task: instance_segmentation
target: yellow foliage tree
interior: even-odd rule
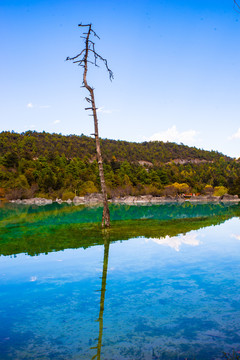
[[[226,187],[222,186],[218,186],[214,188],[214,196],[222,196],[228,193],[228,189]]]

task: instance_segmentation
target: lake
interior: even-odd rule
[[[0,209],[0,360],[42,359],[83,359],[119,360],[182,359],[222,359],[223,353],[240,352],[240,204],[193,204],[186,202],[182,204],[174,204],[143,206],[110,205],[112,225],[108,232],[100,229],[102,209],[98,207],[88,207],[54,203],[43,207],[9,204],[1,204]]]

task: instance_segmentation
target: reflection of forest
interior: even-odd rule
[[[66,249],[67,248],[86,248],[90,246],[104,244],[104,236],[100,227],[102,209],[98,207],[79,207],[55,204],[42,207],[32,206],[17,206],[12,204],[8,204],[0,209],[0,255],[10,255],[24,252],[33,255]],[[142,206],[116,206],[112,205],[110,208],[112,221],[111,228],[109,232],[109,241],[125,240],[136,237],[157,238],[169,236],[175,236],[204,227],[215,225],[235,216],[240,216],[240,205],[214,204],[195,204],[185,203],[181,205],[177,204]]]

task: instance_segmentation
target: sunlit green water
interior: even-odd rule
[[[0,359],[93,359],[154,359],[220,359],[223,351],[240,350],[240,205],[206,204],[193,205],[186,203],[182,205],[175,204],[148,206],[111,206],[112,221],[111,231],[103,232],[100,227],[102,208],[89,208],[55,204],[43,207],[8,205],[0,207]]]

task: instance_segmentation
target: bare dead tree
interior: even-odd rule
[[[99,135],[98,126],[97,109],[95,103],[94,88],[89,85],[87,81],[88,68],[88,64],[92,64],[97,66],[98,59],[103,62],[109,74],[110,80],[114,79],[113,78],[113,74],[108,65],[107,60],[97,53],[95,49],[95,43],[91,40],[92,36],[100,39],[96,32],[92,28],[92,24],[79,24],[78,26],[87,28],[87,32],[83,33],[84,36],[81,36],[84,40],[85,45],[83,50],[80,53],[73,57],[67,57],[66,60],[70,60],[84,68],[83,75],[83,87],[87,89],[89,93],[90,97],[85,98],[90,105],[89,107],[85,108],[85,110],[91,110],[94,121],[94,133],[96,146],[97,159],[98,163],[100,180],[103,199],[103,208],[102,223],[102,227],[110,227],[110,214],[107,199],[107,194],[105,181],[103,167],[103,162],[101,153]]]

